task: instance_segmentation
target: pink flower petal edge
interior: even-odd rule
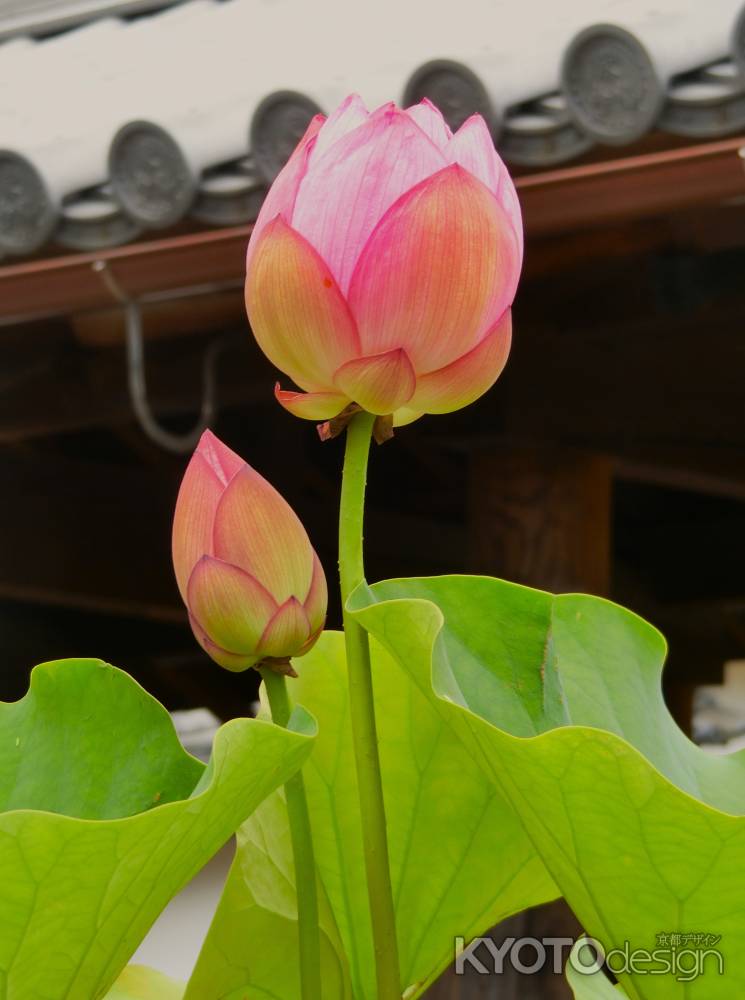
[[[400,348],[373,356],[359,358],[348,362],[337,370],[334,376],[335,383],[345,395],[370,413],[386,415],[407,403],[414,393],[416,386],[416,375],[406,352]]]
[[[296,655],[299,650],[306,644],[311,632],[310,622],[304,608],[296,598],[292,597],[280,606],[266,627],[259,643],[259,648],[263,656],[283,657]]]
[[[337,415],[347,406],[350,401],[344,394],[336,392],[323,392],[305,393],[282,390],[277,382],[275,386],[275,398],[287,411],[302,419],[313,420],[327,420]]]
[[[190,614],[189,618],[193,633],[199,644],[213,661],[222,667],[232,672],[241,672],[255,665],[259,662],[260,657],[256,655],[241,655],[232,653],[221,648],[210,639],[196,620]]]
[[[450,162],[458,163],[488,187],[497,198],[511,223],[519,250],[520,261],[523,253],[523,227],[521,211],[514,184],[504,163],[497,152],[491,135],[484,119],[479,115],[473,115],[466,120],[450,141],[443,152]]]
[[[226,650],[239,654],[251,654],[255,650],[267,622],[276,613],[277,603],[261,583],[238,567],[205,554],[196,565],[190,577],[188,587],[188,606],[191,614],[211,640]]]
[[[452,138],[453,134],[439,110],[429,99],[425,98],[417,104],[407,108],[405,113],[414,121],[439,149],[444,151]]]
[[[361,250],[379,219],[396,200],[413,186],[445,165],[445,157],[415,122],[403,111],[390,104],[373,112],[365,122],[347,133],[317,158],[311,159],[292,217],[292,224],[318,251],[345,294]]]
[[[214,555],[239,567],[261,582],[279,605],[291,596],[308,593],[313,571],[313,551],[303,525],[288,504],[266,480],[247,464],[233,479],[220,499],[214,519]]]
[[[353,274],[348,299],[357,324],[363,353],[376,354],[404,346],[417,373],[439,368],[471,349],[488,326],[496,294],[502,301],[502,312],[514,290],[509,274],[500,275],[500,269],[513,252],[513,238],[493,194],[461,166],[453,163],[412,188],[390,208],[370,236]]]
[[[186,601],[187,588],[190,575],[199,558],[204,554],[212,554],[212,525],[216,509],[225,486],[244,464],[242,459],[226,446],[208,430],[203,434],[186,470],[178,494],[172,528],[172,557],[177,582],[182,598]]]
[[[287,220],[291,219],[300,185],[307,170],[309,160],[319,133],[326,119],[321,115],[316,115],[309,124],[307,129],[290,158],[272,184],[265,198],[255,223],[248,245],[246,263],[247,269],[263,230],[277,215],[283,215]]]
[[[370,113],[359,95],[351,94],[331,113],[320,129],[313,151],[314,158],[319,157],[332,145],[353,129],[367,121]]]
[[[359,339],[353,316],[328,266],[308,241],[278,216],[265,228],[248,268],[246,280],[246,302],[249,319],[258,344],[270,360],[304,389],[309,391],[330,389],[335,369],[359,353]]]
[[[416,392],[410,404],[412,409],[434,414],[448,413],[469,405],[490,389],[503,370],[508,358],[511,344],[511,311],[507,310],[477,346],[468,353],[445,367],[419,377]]]

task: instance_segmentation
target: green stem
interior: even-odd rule
[[[302,771],[298,772],[285,783],[286,801],[294,859],[297,899],[301,992],[302,1000],[321,1000],[320,939],[316,871],[309,811]],[[282,727],[287,727],[291,711],[285,677],[269,668],[265,668],[261,671],[274,723]]]
[[[355,415],[348,426],[341,496],[339,536],[339,562],[346,650],[348,665],[350,708],[358,784],[368,892],[376,965],[378,1000],[401,1000],[401,989],[393,898],[390,873],[385,812],[375,716],[368,634],[346,611],[347,599],[356,586],[364,581],[363,544],[364,501],[370,440],[375,416],[365,413]]]

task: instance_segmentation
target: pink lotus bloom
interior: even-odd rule
[[[404,111],[389,103],[370,114],[358,96],[350,96],[327,120],[317,115],[267,195],[250,240],[247,259],[246,300],[251,327],[263,352],[305,392],[275,391],[281,404],[297,416],[317,420],[332,418],[352,401],[373,414],[394,414],[394,424],[408,423],[424,413],[447,413],[473,402],[493,384],[505,365],[510,346],[512,305],[522,263],[522,221],[515,189],[483,119],[475,114],[453,135],[439,111],[427,100]]]
[[[188,610],[195,637],[214,661],[231,671],[242,671],[267,658],[283,661],[307,653],[322,631],[327,607],[327,584],[321,564],[297,515],[269,483],[208,430],[203,435],[183,477],[173,521],[172,555],[178,585]]]

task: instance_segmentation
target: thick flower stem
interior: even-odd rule
[[[322,996],[320,960],[320,941],[316,871],[310,817],[302,772],[298,771],[285,785],[286,801],[294,860],[297,897],[301,991],[302,1000],[319,1000]],[[285,676],[269,668],[263,668],[261,672],[274,723],[286,729],[291,714]]]
[[[339,560],[345,639],[348,668],[351,718],[358,784],[364,853],[376,965],[378,1000],[401,1000],[401,990],[394,908],[390,872],[385,814],[375,714],[368,635],[346,611],[346,601],[353,589],[364,580],[363,549],[364,504],[369,447],[375,416],[360,411],[348,425],[341,497],[339,541]]]

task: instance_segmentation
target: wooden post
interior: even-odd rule
[[[472,455],[469,482],[469,525],[470,563],[473,571],[503,577],[511,581],[557,592],[580,591],[601,595],[608,595],[610,583],[611,462],[604,457],[552,448],[495,447]]]
[[[498,444],[471,454],[469,477],[469,541],[471,570],[556,592],[579,591],[606,596],[610,583],[612,464],[607,458],[554,448],[519,447]],[[428,1000],[563,1000],[572,996],[563,976],[552,972],[550,960],[543,972],[530,976],[520,975],[506,963],[502,976],[477,974],[472,970],[458,977],[451,968],[427,994]],[[489,932],[499,946],[506,937],[577,937],[582,929],[566,904],[561,900],[512,917]]]

